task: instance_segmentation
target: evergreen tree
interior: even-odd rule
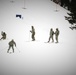
[[[66,6],[69,11],[70,6],[70,0],[61,0],[61,6],[65,8]]]
[[[69,17],[65,16],[65,19],[68,20],[69,23],[73,25],[74,24],[76,23],[76,0],[71,0],[70,7],[70,13],[66,13],[70,16]]]

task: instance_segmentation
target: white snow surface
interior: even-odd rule
[[[68,27],[70,27],[70,25],[67,20],[66,21],[64,16],[67,16],[67,12],[70,12],[66,10],[58,5],[57,4],[57,8],[58,12],[54,11],[56,10],[56,4],[49,0],[25,0],[25,8],[27,9],[23,9],[24,5],[24,0],[13,0],[15,2],[10,2],[11,0],[0,0],[0,32],[3,31],[5,31],[7,35],[7,39],[5,40],[0,41],[0,75],[76,75],[76,30],[72,30]],[[60,32],[59,38],[59,42],[58,44],[54,43],[51,43],[51,40],[50,43],[43,43],[48,41],[50,28],[53,28],[54,32],[56,28],[59,28]],[[15,53],[10,53],[12,54],[7,53],[8,47],[8,42],[12,39],[14,39],[17,45],[17,49],[15,46]],[[35,28],[36,34],[36,41],[32,42],[31,39],[31,33],[29,32],[31,29],[32,24]],[[22,18],[21,19],[16,17],[16,14],[21,14],[22,16]],[[55,35],[54,37],[54,42],[55,40]],[[12,52],[12,49],[9,51]],[[1,39],[1,34],[0,37]]]

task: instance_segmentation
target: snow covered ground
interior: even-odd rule
[[[12,0],[0,0],[0,32],[3,31],[5,31],[7,34],[7,39],[5,40],[0,41],[0,75],[76,75],[76,40],[75,42],[76,36],[76,30],[72,30],[68,27],[70,27],[70,24],[65,20],[64,16],[66,16],[68,11],[58,5],[57,8],[58,12],[55,12],[56,8],[56,4],[49,0],[25,0],[25,5],[26,9],[22,9],[24,6],[24,0],[14,0],[14,2],[13,3],[9,2]],[[53,28],[54,32],[56,28],[59,28],[60,32],[59,39],[59,44],[53,43],[52,44],[50,40],[50,44],[44,42],[48,41],[50,28]],[[7,52],[8,46],[8,42],[12,39],[16,40],[17,48],[15,46],[15,53],[9,54]],[[35,28],[36,32],[36,41],[32,42],[31,39],[31,35],[29,31],[31,30],[31,28],[32,24]],[[22,16],[22,18],[21,19],[16,17],[16,14],[21,14]],[[12,50],[9,51],[12,52]],[[1,39],[1,35],[0,37]]]

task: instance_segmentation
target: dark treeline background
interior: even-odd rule
[[[65,16],[65,19],[69,21],[68,22],[72,24],[72,25],[76,23],[76,0],[51,0],[54,2],[58,4],[62,7],[65,8],[71,12],[66,14],[68,14],[68,16]]]

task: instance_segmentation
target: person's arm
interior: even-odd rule
[[[30,32],[32,33],[31,29]]]
[[[15,47],[16,47],[16,43],[14,42]]]

